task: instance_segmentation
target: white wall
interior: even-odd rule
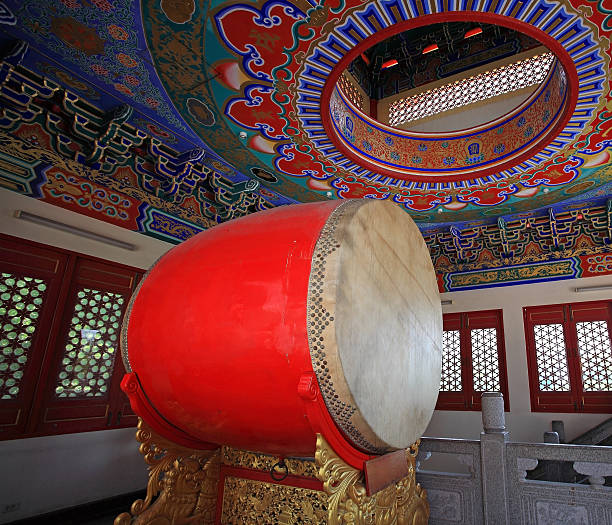
[[[577,293],[572,290],[577,287],[588,287],[602,285],[612,285],[612,274],[608,276],[530,284],[456,292],[442,294],[442,299],[452,299],[453,305],[443,307],[444,313],[494,309],[503,309],[503,317],[509,389],[510,412],[506,414],[506,426],[512,441],[542,442],[542,432],[551,430],[550,425],[551,420],[564,420],[566,436],[568,441],[611,416],[608,414],[580,414],[531,412],[522,308],[528,306],[597,300],[609,300],[612,296],[612,290]],[[482,426],[480,412],[456,411],[436,411],[425,433],[425,436],[478,439]]]
[[[174,245],[144,235],[31,198],[0,187],[0,232],[73,251],[140,268],[147,269],[164,253]],[[132,251],[109,245],[93,240],[25,221],[14,217],[15,210],[22,210],[73,226],[135,245],[136,249]]]
[[[148,477],[145,463],[138,451],[138,444],[135,440],[135,429],[118,429],[104,431],[43,437],[0,442],[0,461],[2,465],[2,474],[0,482],[0,510],[7,505],[18,504],[18,510],[0,515],[0,524],[77,505],[136,491],[146,487]]]
[[[5,441],[0,441],[0,511],[7,505],[20,504],[16,511],[0,514],[0,524],[19,519],[139,490],[146,487],[147,470],[135,440],[135,428],[113,430]],[[0,188],[0,231],[7,234],[145,269],[170,248],[170,244],[39,201]],[[103,244],[99,242],[24,221],[13,216],[15,210],[23,210],[133,244],[137,247],[132,251]]]

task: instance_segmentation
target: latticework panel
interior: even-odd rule
[[[84,287],[78,292],[59,373],[56,384],[55,392],[58,397],[98,397],[106,395],[110,385],[118,341],[121,314],[124,298],[121,294],[100,291]]]
[[[23,377],[34,335],[47,288],[45,281],[40,279],[25,276],[21,277],[8,273],[2,273],[0,279],[0,325],[2,329],[0,335],[0,399],[14,399],[18,396],[21,382]]]
[[[540,324],[534,326],[534,332],[539,389],[543,392],[570,391],[569,373],[566,352],[565,342],[562,324]]]
[[[501,391],[498,350],[497,332],[495,328],[471,329],[472,361],[474,391],[479,392],[497,392]]]
[[[440,387],[440,391],[462,391],[462,378],[460,344],[460,334],[459,330],[445,330],[443,333],[443,345],[442,368]]]
[[[540,83],[545,79],[554,61],[554,55],[550,53],[545,53],[533,57],[442,86],[420,93],[394,101],[389,107],[389,124],[395,126],[476,102],[514,91]]]
[[[359,109],[364,110],[364,97],[355,85],[351,81],[348,77],[348,73],[343,73],[339,78],[338,85],[342,92],[345,96],[353,105]]]
[[[612,352],[608,327],[606,321],[591,321],[589,322],[577,322],[576,326],[583,386],[584,391],[612,391]]]

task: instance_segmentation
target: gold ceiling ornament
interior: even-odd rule
[[[114,525],[180,525],[185,524],[212,525],[215,519],[217,491],[221,458],[220,449],[207,451],[192,449],[180,446],[157,435],[139,418],[136,436],[136,440],[141,443],[139,450],[149,468],[149,479],[145,500],[136,500],[132,505],[130,511],[119,515],[114,521]]]
[[[322,481],[324,490],[328,496],[328,525],[426,525],[429,517],[429,507],[425,490],[415,480],[416,469],[415,464],[419,443],[415,443],[406,452],[406,457],[409,467],[409,475],[397,482],[371,496],[367,495],[363,477],[363,472],[348,465],[337,455],[322,436],[317,434],[315,461],[318,471],[317,477]]]

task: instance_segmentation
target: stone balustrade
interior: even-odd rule
[[[505,426],[502,395],[498,393],[484,393],[482,401],[483,430],[479,440],[423,438],[417,460],[417,479],[428,492],[431,510],[430,524],[545,525],[573,524],[588,525],[612,525],[612,488],[604,485],[606,476],[612,476],[612,447],[560,444],[558,432],[547,433],[545,443],[523,443],[510,441]],[[542,462],[569,462],[575,471],[587,477],[588,483],[567,483],[529,480],[526,475]],[[444,472],[426,469],[433,456],[450,454],[465,468],[463,472]]]

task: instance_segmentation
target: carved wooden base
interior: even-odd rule
[[[149,480],[146,499],[134,502],[129,513],[123,513],[115,519],[114,525],[207,525],[227,523],[248,525],[273,523],[294,524],[298,517],[300,523],[318,525],[325,523],[329,525],[427,525],[429,509],[425,491],[415,481],[415,460],[418,449],[418,443],[406,451],[409,476],[371,496],[367,496],[362,471],[352,467],[340,459],[322,436],[317,434],[315,460],[286,459],[288,478],[276,483],[270,476],[270,471],[280,458],[223,447],[214,451],[199,451],[178,446],[156,435],[140,419],[136,437],[141,444],[140,450],[149,466]]]
[[[409,464],[409,476],[371,496],[366,496],[366,489],[363,479],[363,472],[348,465],[337,456],[322,436],[318,433],[315,457],[315,462],[318,468],[317,476],[323,483],[323,487],[328,497],[328,525],[352,524],[350,525],[426,525],[429,517],[429,507],[425,492],[416,481],[415,476],[416,472],[415,459],[418,452],[418,442],[406,451],[406,458]]]
[[[215,518],[220,462],[220,449],[213,451],[200,451],[179,446],[153,433],[140,418],[136,438],[141,444],[139,450],[149,467],[149,480],[145,500],[136,500],[132,505],[129,513],[124,513],[115,518],[114,525],[180,525],[185,524],[210,525],[214,524]]]

